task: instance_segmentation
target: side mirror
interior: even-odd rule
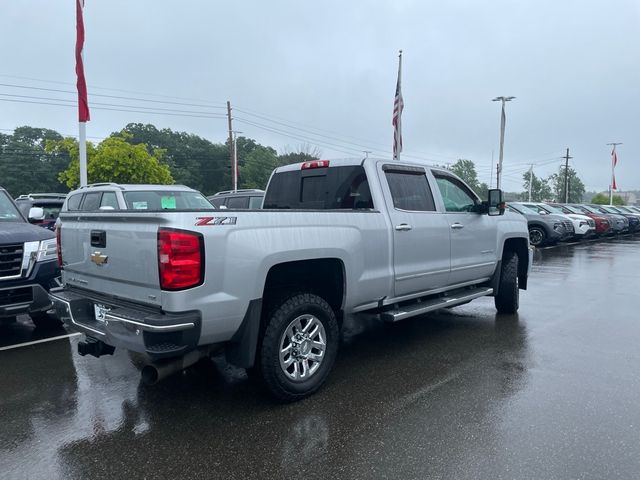
[[[31,207],[28,213],[28,220],[31,221],[40,221],[45,219],[44,209],[40,207]]]
[[[505,204],[503,200],[503,194],[502,190],[498,189],[490,189],[488,192],[488,215],[493,216],[503,215],[505,210]]]

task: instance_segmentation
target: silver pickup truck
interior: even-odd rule
[[[505,213],[500,190],[490,190],[488,201],[481,201],[464,182],[447,170],[415,164],[366,159],[362,160],[319,160],[277,168],[271,176],[261,211],[194,209],[157,185],[145,193],[137,186],[119,185],[116,208],[106,211],[71,211],[63,206],[58,233],[61,250],[63,287],[50,293],[58,314],[71,328],[87,335],[79,345],[79,353],[100,356],[120,347],[146,356],[150,362],[142,370],[143,381],[153,382],[223,348],[228,361],[255,374],[280,401],[298,400],[317,390],[328,376],[337,354],[342,322],[374,314],[389,323],[464,303],[483,296],[494,296],[498,312],[512,314],[518,310],[519,289],[526,289],[531,260],[527,224],[521,215]],[[119,209],[132,197],[143,209]],[[68,202],[91,188],[69,193]]]

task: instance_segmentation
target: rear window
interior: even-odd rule
[[[280,172],[274,175],[270,182],[269,187],[264,199],[263,209],[370,209],[374,208],[370,191],[364,168],[359,166],[345,166]]]
[[[137,210],[176,210],[190,209],[197,210],[214,208],[212,205],[201,193],[192,191],[168,191],[154,190],[152,191],[130,191],[122,192],[128,209]]]
[[[60,212],[63,203],[43,203],[37,202],[33,205],[37,207],[43,208],[44,212],[44,219],[56,219]]]

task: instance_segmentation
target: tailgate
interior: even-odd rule
[[[157,237],[159,224],[164,223],[162,219],[149,214],[138,213],[134,215],[130,214],[111,215],[99,214],[79,217],[67,216],[61,217],[61,239],[63,263],[63,280],[65,284],[82,288],[104,294],[153,305],[161,305],[161,292],[159,280]]]

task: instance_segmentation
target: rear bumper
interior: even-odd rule
[[[114,300],[88,296],[80,291],[58,288],[51,291],[49,295],[58,316],[69,328],[101,341],[111,346],[146,354],[154,360],[176,356],[180,356],[197,347],[201,329],[201,320],[199,312],[170,313],[138,307],[120,304]],[[105,308],[104,318],[100,320],[96,319],[95,304]]]

